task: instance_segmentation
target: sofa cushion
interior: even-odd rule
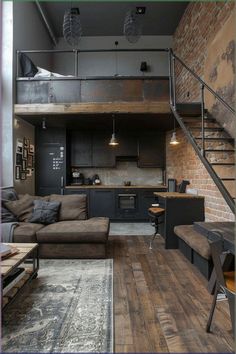
[[[193,225],[180,225],[174,227],[174,231],[176,235],[180,238],[189,246],[196,252],[204,258],[206,259],[210,259],[211,257],[211,253],[209,243],[207,237],[206,237],[195,230]]]
[[[87,219],[87,197],[85,194],[63,195],[52,194],[50,197],[50,201],[56,201],[61,203],[61,205],[59,213],[59,221],[78,220],[83,220]]]
[[[29,222],[34,223],[49,224],[54,223],[58,221],[58,215],[60,206],[60,202],[51,202],[40,200],[34,200],[34,205],[32,215],[30,219],[29,218]]]
[[[28,243],[36,243],[37,241],[36,236],[36,232],[43,228],[45,226],[41,224],[36,224],[24,222],[20,222],[18,226],[15,227],[13,237],[14,242],[23,243],[27,242]]]
[[[4,203],[7,209],[8,209],[17,217],[19,221],[26,222],[27,222],[30,217],[32,213],[33,206],[33,202],[34,198],[31,196],[27,194],[21,198],[21,199],[13,201],[9,201]]]
[[[5,188],[7,189],[2,189],[1,192],[1,201],[4,202],[9,201],[13,201],[19,199],[17,193],[14,188]]]
[[[109,219],[104,217],[99,217],[86,220],[76,221],[63,221],[53,224],[46,226],[42,229],[37,232],[37,242],[42,243],[104,243],[107,241],[109,230]]]
[[[1,210],[1,222],[4,223],[8,223],[17,221],[17,217],[11,212],[6,208],[5,208],[3,204],[2,203]]]

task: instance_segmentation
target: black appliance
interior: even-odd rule
[[[73,173],[72,171],[73,184],[82,185],[84,184],[84,175],[82,173],[75,171]]]
[[[138,213],[138,198],[137,194],[133,193],[118,193],[117,196],[117,213],[119,216],[120,217],[127,217],[132,216]]]
[[[183,180],[179,185],[178,188],[178,192],[181,193],[185,193],[186,191],[187,184],[188,185],[191,183],[187,180]]]

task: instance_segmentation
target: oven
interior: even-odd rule
[[[116,198],[117,200],[117,215],[122,218],[128,218],[138,214],[138,195],[135,193],[130,193],[126,192],[128,193],[118,193]]]

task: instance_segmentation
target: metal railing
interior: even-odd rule
[[[133,52],[165,52],[167,53],[171,50],[168,48],[141,48],[139,49],[84,49],[62,50],[17,50],[16,53],[17,57],[16,58],[16,77],[19,78],[19,57],[20,53],[31,54],[51,54],[66,53],[70,53],[74,54],[74,77],[78,77],[78,64],[79,54],[82,53],[106,53]]]
[[[170,49],[169,52],[169,72],[170,102],[170,106],[175,118],[184,132],[197,154],[224,198],[232,211],[235,212],[235,205],[234,200],[222,182],[221,178],[217,175],[215,171],[212,167],[210,163],[205,157],[205,151],[207,151],[205,148],[205,116],[206,112],[205,105],[205,89],[209,91],[219,102],[221,102],[228,111],[235,115],[235,110],[207,84],[191,69]],[[176,60],[199,82],[200,86],[201,121],[201,152],[194,138],[185,125],[180,115],[177,111],[176,92],[175,65]]]

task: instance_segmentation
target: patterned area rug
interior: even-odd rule
[[[113,352],[113,259],[104,260],[41,260],[38,278],[32,281],[8,308],[3,316],[2,331],[2,352],[32,352],[36,353],[57,352]]]

